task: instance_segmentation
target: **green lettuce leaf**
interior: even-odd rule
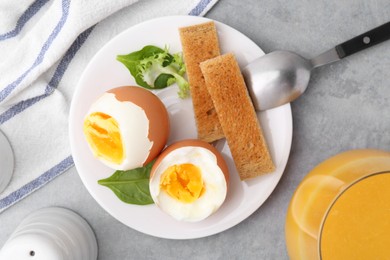
[[[184,77],[186,70],[184,62],[180,53],[172,54],[169,53],[167,48],[163,49],[152,45],[147,45],[140,50],[124,55],[118,55],[117,60],[124,64],[134,78],[138,85],[148,89],[161,89],[176,83],[177,83],[179,89],[178,97],[185,98],[189,96],[189,83]]]

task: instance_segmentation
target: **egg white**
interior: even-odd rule
[[[144,109],[129,101],[120,101],[116,99],[115,94],[111,93],[105,93],[92,105],[88,113],[88,115],[92,113],[99,112],[109,115],[117,121],[119,130],[121,137],[123,146],[124,158],[121,164],[116,164],[99,157],[97,158],[109,167],[118,170],[127,170],[141,167],[148,157],[151,149],[153,145],[153,141],[149,140],[148,136],[149,132],[149,120],[144,110]]]
[[[227,185],[225,177],[221,169],[218,165],[216,156],[212,152],[205,148],[192,146],[188,146],[178,148],[172,151],[164,157],[156,169],[150,181],[150,192],[155,204],[159,206],[162,210],[170,215],[174,218],[181,221],[194,222],[202,220],[214,213],[223,203],[226,197],[227,191]],[[189,163],[198,167],[201,171],[203,181],[205,188],[205,192],[198,199],[191,203],[183,203],[167,194],[166,192],[160,189],[160,180],[161,176],[168,167],[177,164],[184,164]]]

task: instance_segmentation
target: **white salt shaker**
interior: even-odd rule
[[[11,235],[0,251],[0,260],[11,260],[15,259],[22,260],[97,260],[98,249],[96,238],[90,226],[84,219],[74,212],[65,208],[53,207],[38,210],[32,213],[25,218]]]
[[[14,163],[14,159],[12,150],[10,145],[7,139],[1,131],[0,132],[0,193],[6,188],[11,178],[13,173]]]

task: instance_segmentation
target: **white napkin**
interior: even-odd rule
[[[0,195],[0,213],[4,210],[73,166],[68,135],[68,116],[71,99],[79,77],[89,61],[102,46],[120,32],[140,22],[160,16],[173,15],[203,15],[219,0],[187,0],[183,1],[169,0],[103,0],[99,1],[89,0],[76,1],[66,0],[18,0],[18,1],[0,1],[0,129],[7,137],[13,148],[15,160],[15,168],[10,184]],[[0,175],[2,163],[0,159]]]

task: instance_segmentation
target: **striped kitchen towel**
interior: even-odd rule
[[[15,168],[10,184],[0,195],[0,212],[4,210],[44,185],[54,178],[73,166],[68,135],[68,115],[72,96],[79,77],[89,61],[102,46],[120,32],[140,22],[160,16],[185,14],[203,16],[218,0],[187,0],[183,1],[171,0],[104,0],[100,1],[88,0],[79,1],[73,0],[20,0],[16,1],[0,1],[0,129],[7,137],[13,149],[15,160]]]

